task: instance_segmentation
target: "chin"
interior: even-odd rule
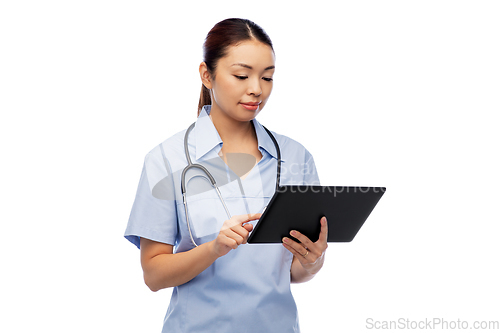
[[[260,110],[260,109],[254,112],[248,111],[247,112],[243,114],[239,114],[240,117],[238,118],[242,121],[250,121],[254,119],[259,114]]]

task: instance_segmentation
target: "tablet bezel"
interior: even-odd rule
[[[250,235],[247,242],[251,244],[262,243],[281,243],[284,236],[294,239],[288,234],[292,230],[297,230],[310,238],[313,242],[317,241],[320,231],[320,218],[326,215],[328,223],[328,242],[351,242],[367,219],[386,190],[386,187],[344,186],[294,185],[283,185],[275,193]],[[267,224],[272,220],[272,224]]]

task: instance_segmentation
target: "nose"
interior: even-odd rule
[[[247,92],[249,95],[260,96],[262,93],[260,78],[258,78],[254,79],[248,80],[249,84]]]

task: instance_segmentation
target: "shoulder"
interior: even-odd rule
[[[281,147],[281,145],[288,148],[299,149],[304,150],[305,148],[302,144],[292,138],[288,136],[271,131],[277,140]]]
[[[145,163],[159,163],[163,164],[167,161],[170,163],[175,163],[176,159],[184,158],[184,136],[186,132],[187,128],[183,130],[176,133],[160,143],[155,146],[146,154],[145,159]]]
[[[287,155],[298,156],[303,157],[307,160],[313,157],[307,148],[299,142],[288,136],[281,134],[275,132],[271,130],[271,132],[275,137],[279,145],[283,155]],[[283,156],[283,159],[286,159],[285,156]]]
[[[312,154],[299,142],[287,136],[273,132],[271,132],[275,137],[280,147],[282,162],[281,173],[283,177],[281,179],[281,184],[297,184],[302,185],[311,184],[319,184],[315,163]]]
[[[181,131],[176,133],[162,142],[153,147],[145,156],[159,156],[166,155],[163,157],[173,157],[180,152],[184,155],[184,136],[186,133],[187,128]]]

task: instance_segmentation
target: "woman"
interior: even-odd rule
[[[204,59],[199,68],[202,86],[197,120],[195,126],[174,135],[147,154],[139,186],[126,231],[125,237],[140,248],[145,282],[152,291],[174,287],[163,328],[164,332],[299,332],[297,309],[290,290],[290,283],[309,281],[322,267],[326,248],[327,227],[325,217],[321,221],[320,239],[314,243],[299,233],[290,232],[299,242],[284,237],[283,244],[247,244],[246,240],[260,214],[274,193],[276,186],[277,148],[273,142],[274,137],[281,151],[281,184],[319,184],[313,157],[303,146],[289,138],[275,133],[269,134],[255,118],[265,105],[272,91],[275,56],[271,41],[265,32],[252,21],[240,19],[228,19],[216,24],[208,34],[204,46]],[[195,167],[183,172],[189,162],[188,157],[192,162],[203,166],[212,174],[219,190],[214,190],[206,173],[200,168]],[[186,205],[181,190],[186,187]]]

